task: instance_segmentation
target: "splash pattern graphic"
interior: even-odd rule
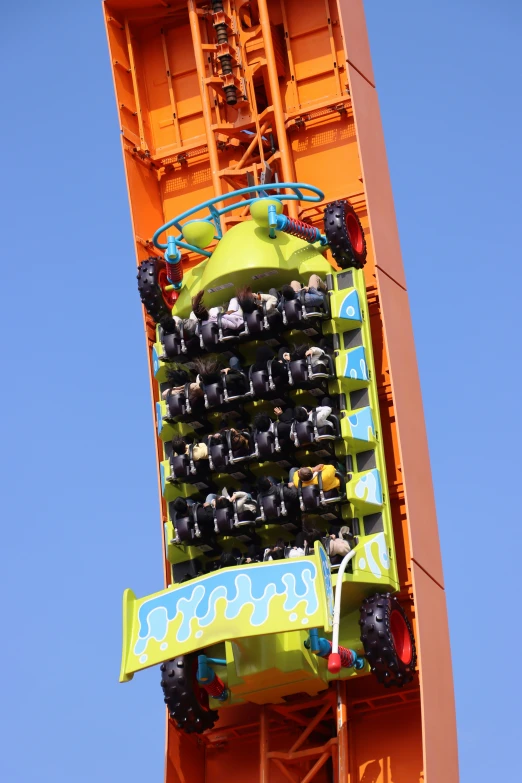
[[[355,439],[369,442],[374,438],[376,433],[371,408],[369,407],[365,407],[348,416],[348,420],[350,428],[351,436]]]
[[[184,643],[192,638],[200,639],[205,629],[212,625],[218,618],[217,607],[219,601],[224,607],[224,619],[235,620],[247,605],[248,611],[245,621],[252,628],[263,626],[269,620],[270,604],[275,595],[284,597],[283,610],[289,619],[299,606],[303,625],[319,610],[319,603],[315,584],[317,569],[315,563],[308,561],[295,561],[291,565],[250,567],[221,570],[195,585],[188,584],[156,596],[142,603],[138,613],[139,633],[133,652],[143,664],[147,660],[146,651],[150,639],[161,643],[167,637],[170,623],[176,620],[178,626],[175,639],[178,643]]]
[[[364,553],[365,557],[358,557],[357,566],[360,570],[368,569],[375,578],[382,578],[383,572],[388,572],[390,567],[390,561],[384,533],[379,533],[364,545]]]
[[[160,465],[160,472],[161,486],[162,494],[166,493],[165,492],[166,477],[165,476],[165,466],[163,462],[161,462]]]
[[[155,346],[154,346],[152,350],[152,356],[153,370],[155,377],[159,371],[160,367],[160,365],[158,355]]]
[[[361,500],[365,503],[377,506],[382,506],[383,502],[382,486],[380,476],[378,469],[373,469],[363,474],[356,482],[354,488],[355,497]]]
[[[357,292],[354,288],[342,301],[339,312],[339,318],[361,322],[362,318],[359,297]]]
[[[160,435],[163,427],[161,404],[157,402],[156,405],[156,412],[157,430],[158,436]]]
[[[323,574],[328,610],[328,615],[330,626],[333,622],[334,606],[334,596],[329,559],[323,547],[320,547],[319,552],[320,552],[321,566]]]
[[[361,346],[347,352],[346,365],[344,375],[345,377],[357,380],[368,381],[369,379],[367,367],[366,356],[364,347]]]

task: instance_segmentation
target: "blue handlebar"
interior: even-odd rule
[[[281,201],[301,201],[318,203],[324,200],[324,194],[320,189],[305,183],[275,183],[267,185],[254,185],[221,195],[208,200],[177,216],[163,225],[153,234],[152,241],[154,246],[161,250],[169,250],[169,254],[172,254],[174,246],[195,252],[210,257],[211,253],[183,241],[181,221],[208,207],[210,215],[202,219],[214,224],[216,231],[216,240],[222,237],[221,216],[237,208],[248,206],[259,198],[269,198]],[[159,243],[160,235],[173,226],[181,233],[176,237],[168,237],[169,243]],[[218,209],[214,205],[246,194],[254,194],[252,198],[248,198]],[[293,193],[277,193],[285,189],[291,190]],[[309,195],[303,194],[302,190],[310,191]]]

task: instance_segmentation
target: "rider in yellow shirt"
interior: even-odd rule
[[[321,472],[322,480],[323,490],[328,491],[336,488],[340,486],[340,481],[336,474],[336,469],[334,465],[328,465],[320,464],[313,467],[303,467],[294,472],[292,482],[298,488],[300,480],[303,487],[318,483],[318,476]]]

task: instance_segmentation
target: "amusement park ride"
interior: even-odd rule
[[[139,599],[128,589],[124,594],[121,682],[147,667],[157,666],[167,710],[166,783],[220,782],[453,783],[458,779],[452,680],[443,578],[427,445],[408,303],[377,99],[361,0],[105,0],[104,11],[119,114],[145,324],[156,430],[162,519],[164,586],[156,594]]]

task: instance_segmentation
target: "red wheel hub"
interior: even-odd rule
[[[361,254],[364,249],[364,239],[360,224],[356,216],[349,211],[346,215],[346,226],[351,244],[354,250],[357,254]]]
[[[412,660],[412,646],[410,634],[408,627],[402,613],[397,610],[392,610],[390,618],[390,629],[397,655],[401,661],[406,665],[410,664]]]
[[[165,290],[170,284],[168,279],[166,267],[162,265],[158,272],[158,284],[161,290],[164,301],[168,308],[172,309],[179,295],[178,291],[174,290]]]

